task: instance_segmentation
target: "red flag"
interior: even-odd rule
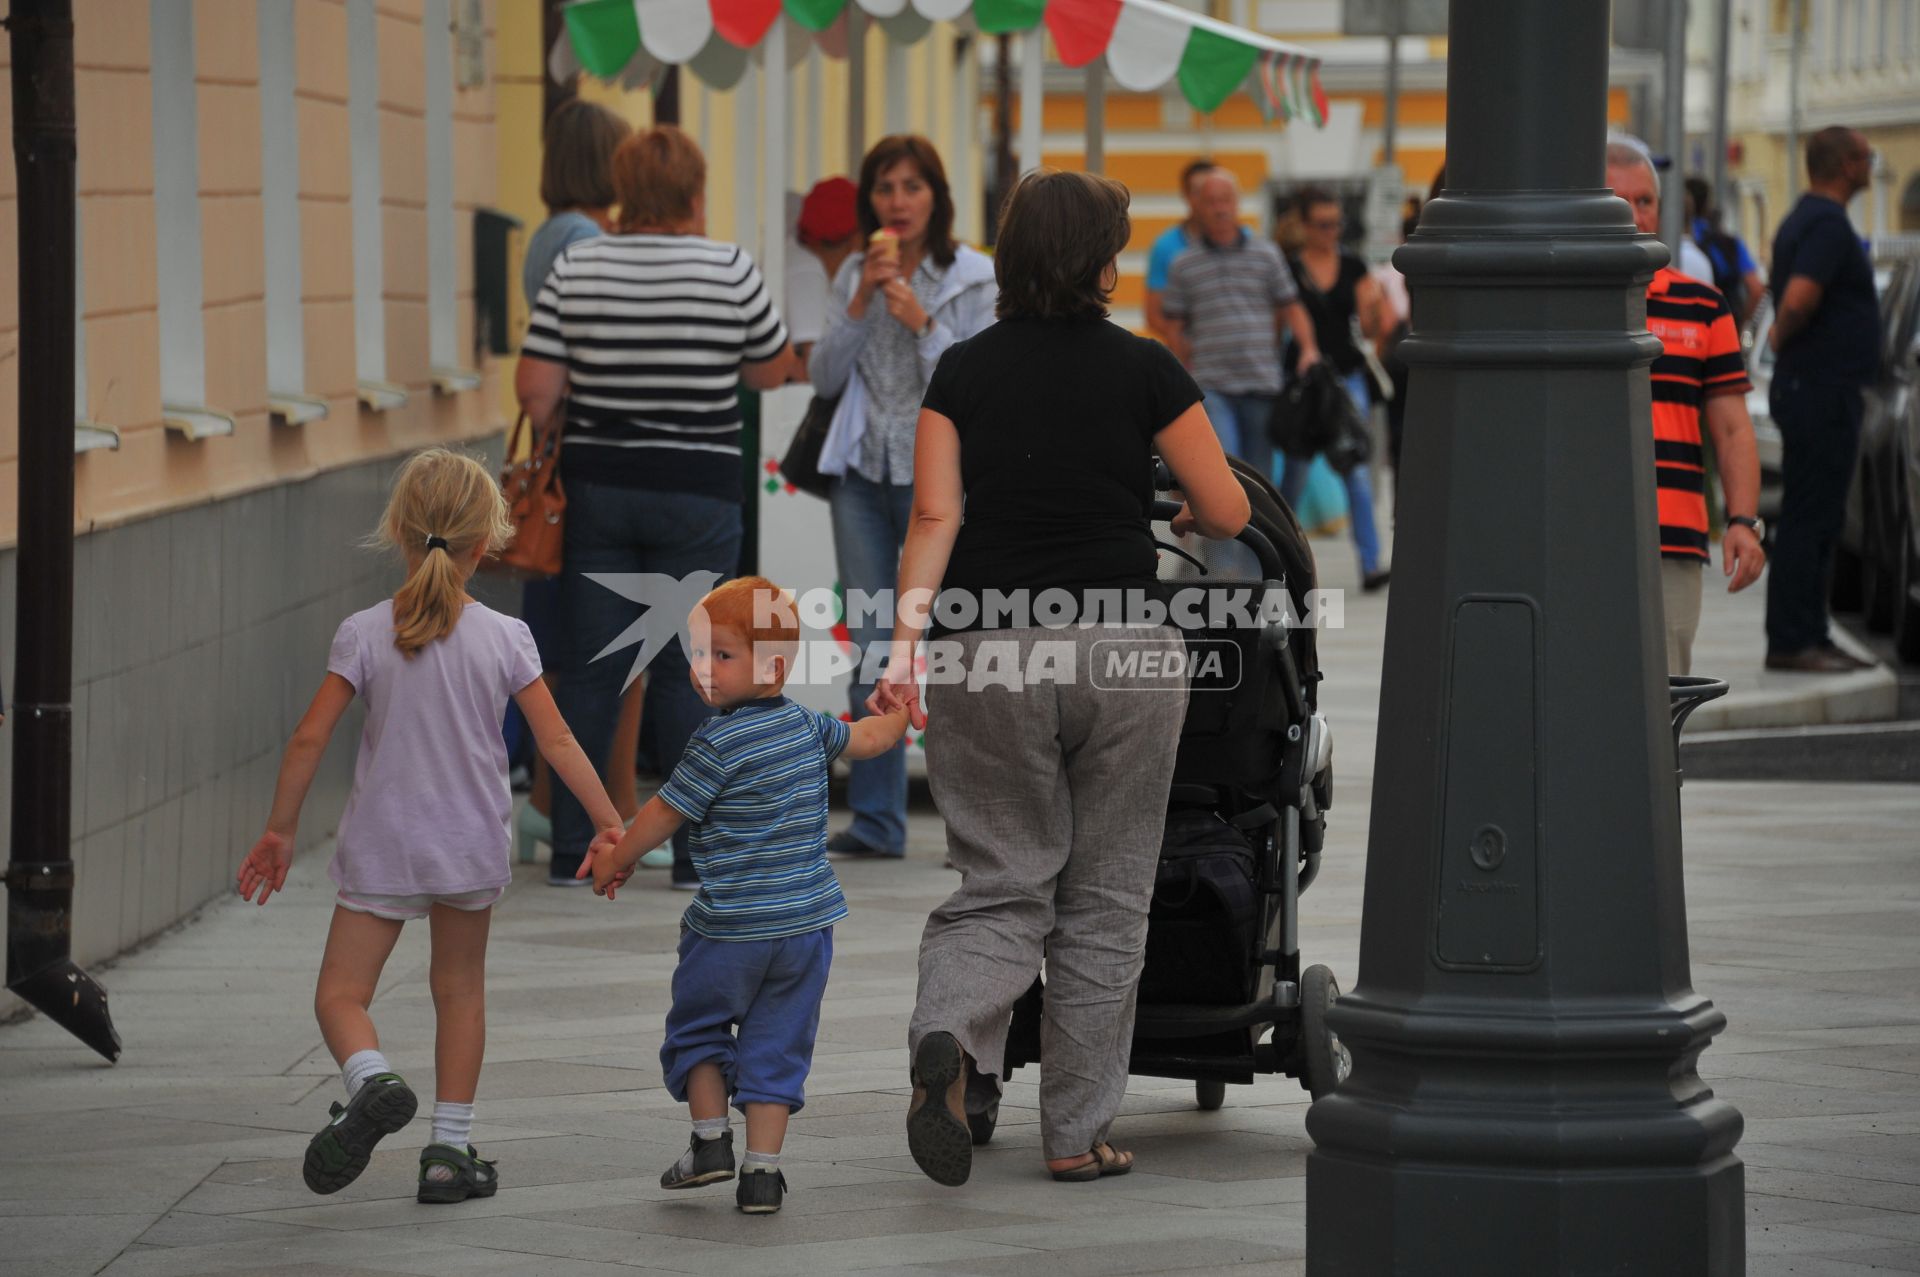
[[[1122,7],[1122,0],[1049,0],[1044,15],[1046,25],[1055,43],[1060,61],[1068,67],[1082,67],[1104,53],[1110,41]]]
[[[749,50],[758,44],[782,11],[781,0],[710,0],[715,31],[732,45]]]

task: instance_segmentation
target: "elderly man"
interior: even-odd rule
[[[1851,197],[1871,184],[1871,153],[1864,136],[1850,128],[1832,127],[1813,133],[1805,149],[1810,187],[1780,226],[1773,244],[1770,286],[1777,314],[1768,341],[1778,354],[1770,388],[1770,411],[1781,430],[1783,491],[1773,573],[1769,581],[1766,622],[1769,669],[1806,672],[1839,672],[1863,665],[1831,643],[1827,603],[1833,555],[1857,454],[1862,418],[1861,391],[1877,374],[1881,339],[1872,269],[1845,208]]]
[[[1647,325],[1664,347],[1650,371],[1667,657],[1670,674],[1688,674],[1700,615],[1703,566],[1710,561],[1700,421],[1703,403],[1728,516],[1721,552],[1729,592],[1744,589],[1758,577],[1765,563],[1757,514],[1759,470],[1754,432],[1744,399],[1749,388],[1732,311],[1714,285],[1664,266],[1650,283],[1646,297]],[[1609,143],[1606,154],[1608,186],[1632,208],[1637,229],[1647,234],[1658,233],[1660,186],[1645,150],[1622,138]]]
[[[1187,353],[1179,336],[1178,325],[1170,323],[1163,313],[1162,304],[1172,264],[1175,259],[1194,245],[1200,235],[1199,199],[1202,179],[1215,169],[1212,159],[1200,158],[1187,163],[1181,172],[1180,187],[1188,209],[1187,217],[1161,233],[1151,244],[1145,287],[1145,318],[1149,331],[1171,347],[1184,361]]]
[[[1204,392],[1206,411],[1225,448],[1271,478],[1273,448],[1268,425],[1282,382],[1277,333],[1283,324],[1301,350],[1300,371],[1321,359],[1310,315],[1301,303],[1288,268],[1274,245],[1253,235],[1240,221],[1238,186],[1231,172],[1213,167],[1199,177],[1195,201],[1200,231],[1194,248],[1176,257],[1170,269],[1161,308],[1177,351],[1184,345],[1190,370]]]

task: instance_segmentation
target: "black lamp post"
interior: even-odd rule
[[[1358,983],[1331,1016],[1354,1061],[1350,1080],[1309,1112],[1308,1267],[1311,1274],[1735,1274],[1744,1270],[1740,1115],[1699,1081],[1694,1062],[1725,1019],[1690,987],[1673,742],[1669,733],[1646,368],[1660,347],[1646,329],[1644,288],[1667,250],[1634,230],[1627,206],[1602,188],[1609,39],[1608,0],[1478,0],[1450,5],[1447,191],[1425,207],[1417,233],[1395,258],[1415,289],[1414,331],[1401,348],[1413,371],[1398,554],[1388,628]]]

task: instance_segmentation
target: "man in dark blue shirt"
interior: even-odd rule
[[[1777,315],[1768,340],[1778,355],[1770,389],[1770,409],[1783,437],[1783,496],[1767,596],[1768,669],[1836,673],[1863,665],[1831,643],[1826,606],[1833,556],[1858,447],[1862,413],[1861,388],[1877,374],[1880,344],[1878,312],[1870,264],[1845,209],[1848,201],[1870,183],[1871,151],[1859,131],[1831,126],[1812,135],[1805,147],[1810,187],[1780,227],[1773,244],[1770,287]]]

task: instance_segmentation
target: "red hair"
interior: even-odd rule
[[[791,594],[762,576],[749,576],[725,582],[706,595],[699,604],[713,629],[725,628],[741,636],[758,652],[765,645],[774,645],[773,654],[791,656],[799,641],[799,624],[796,604]]]

